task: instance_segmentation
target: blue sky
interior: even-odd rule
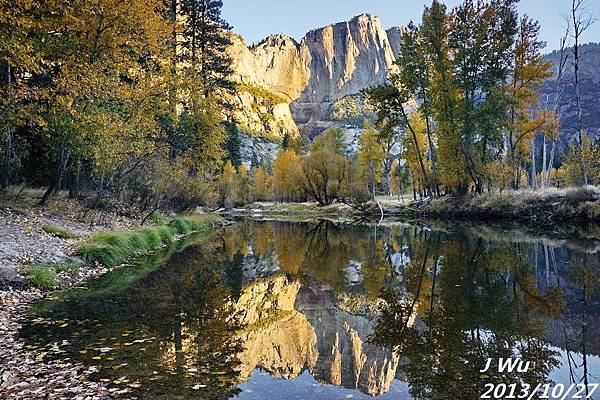
[[[424,5],[431,1],[407,0],[238,0],[224,0],[223,15],[228,22],[234,26],[234,31],[242,35],[248,43],[257,42],[270,34],[283,33],[300,40],[307,31],[335,22],[344,21],[356,15],[366,12],[377,15],[381,18],[386,28],[399,25],[405,25],[411,20],[419,20]],[[541,37],[548,43],[547,50],[557,49],[565,21],[563,15],[567,14],[571,0],[521,0],[519,7],[521,13],[525,13],[539,20],[542,26]],[[600,20],[584,35],[584,42],[600,42]],[[590,9],[596,16],[600,16],[600,0],[587,0]],[[461,0],[448,0],[444,2],[450,7],[459,4]]]

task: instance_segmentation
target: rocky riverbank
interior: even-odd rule
[[[74,256],[74,250],[77,242],[95,233],[104,231],[129,229],[139,224],[134,217],[88,209],[83,202],[61,198],[43,208],[35,207],[37,193],[29,191],[23,194],[19,201],[0,206],[0,397],[8,399],[107,399],[124,394],[128,391],[109,389],[104,383],[92,382],[87,378],[95,370],[73,362],[52,360],[50,355],[58,349],[57,344],[49,342],[45,349],[30,349],[19,337],[20,319],[32,302],[50,295],[52,291],[48,289],[43,290],[32,285],[24,271],[31,266],[72,265],[76,267],[57,271],[53,290],[69,287],[87,281],[108,271],[99,265],[86,263]]]
[[[131,398],[130,387],[109,387],[110,381],[95,382],[89,379],[89,375],[98,372],[93,368],[67,360],[53,360],[53,354],[61,351],[58,343],[49,342],[42,348],[33,348],[20,339],[21,319],[31,304],[41,298],[51,296],[53,291],[81,284],[108,271],[99,262],[87,262],[75,256],[75,250],[79,243],[95,233],[113,231],[128,231],[139,227],[140,215],[133,210],[125,212],[90,210],[83,202],[61,198],[43,208],[34,207],[36,195],[29,195],[15,204],[1,206],[0,211],[0,399],[98,399]],[[42,269],[52,269],[54,280],[52,286],[44,289],[36,288],[36,281],[26,273],[33,266]],[[213,218],[207,218],[207,223],[214,227]],[[173,227],[175,238],[180,233]]]

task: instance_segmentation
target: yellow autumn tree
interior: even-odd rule
[[[508,85],[508,93],[510,104],[508,112],[509,117],[506,141],[508,146],[507,153],[507,162],[512,166],[514,177],[513,186],[517,190],[522,182],[521,165],[535,154],[535,135],[546,131],[549,136],[555,125],[555,120],[551,113],[545,111],[531,112],[539,103],[539,88],[545,79],[550,76],[550,64],[544,60],[541,51],[546,44],[539,39],[539,23],[525,16],[520,21],[513,56],[513,69],[511,79]],[[535,185],[535,169],[532,174],[532,184]],[[535,161],[531,167],[535,166]]]
[[[224,165],[221,173],[218,180],[219,204],[221,206],[231,206],[235,200],[235,196],[236,170],[229,159]]]
[[[373,125],[367,120],[364,124],[364,128],[359,139],[359,147],[357,156],[360,167],[360,176],[365,183],[374,199],[376,192],[376,184],[380,183],[381,177],[383,170],[383,163],[386,156],[382,149],[382,147],[378,140],[377,132]]]
[[[292,149],[285,149],[280,151],[273,163],[273,180],[275,196],[278,201],[285,202],[289,202],[298,199],[300,170],[300,158]]]
[[[430,174],[431,167],[430,163],[427,159],[428,143],[426,133],[426,123],[419,113],[414,113],[409,116],[410,123],[413,129],[414,135],[405,135],[402,139],[402,158],[406,160],[407,165],[413,177],[413,184],[417,187],[425,188],[428,181],[428,176],[423,176],[423,164],[426,174]]]
[[[251,197],[250,189],[251,185],[251,180],[248,174],[247,168],[245,164],[242,164],[237,167],[237,183],[236,187],[237,191],[237,201],[241,204],[249,204]]]
[[[263,201],[272,200],[272,180],[270,175],[266,172],[264,167],[260,166],[254,169],[252,176],[252,186],[253,196],[254,200]]]

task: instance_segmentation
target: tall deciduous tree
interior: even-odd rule
[[[385,84],[362,91],[366,100],[376,111],[379,121],[389,120],[398,122],[399,127],[403,128],[406,135],[420,154],[422,145],[418,139],[418,135],[410,120],[407,105],[410,99],[410,93],[403,89],[395,78],[393,83]],[[425,180],[424,185],[425,189],[430,193],[432,192],[432,186],[429,181],[424,162],[419,157],[419,170]]]
[[[459,153],[459,145],[458,112],[460,104],[460,90],[454,77],[454,70],[449,42],[449,35],[453,25],[454,16],[448,12],[446,6],[438,1],[434,0],[430,6],[424,9],[420,31],[425,51],[429,54],[430,70],[431,76],[430,81],[431,87],[429,91],[431,99],[430,111],[435,121],[435,136],[437,144],[437,165],[439,172],[440,183],[447,187],[452,189],[460,187],[465,180],[464,175],[466,170],[464,157]]]
[[[590,28],[595,21],[594,17],[590,13],[586,6],[586,0],[572,0],[571,7],[571,17],[573,46],[572,47],[573,56],[574,82],[576,107],[578,141],[581,147],[583,144],[583,137],[585,130],[583,123],[582,112],[582,102],[581,104],[582,93],[580,71],[580,66],[582,55],[580,47],[582,34]],[[589,180],[588,173],[582,163],[582,184],[587,185]]]
[[[433,128],[432,79],[434,78],[433,71],[432,58],[433,54],[427,50],[427,38],[422,30],[411,22],[402,36],[401,50],[397,63],[400,71],[397,78],[398,83],[408,91],[413,99],[417,100],[419,110],[425,122],[426,134],[428,145],[427,159],[432,164],[431,190],[437,195],[439,195],[438,175],[436,163],[436,151],[433,138]],[[427,15],[427,9],[424,13],[424,19]]]
[[[86,158],[93,161],[99,170],[101,191],[107,175],[115,171],[115,165],[121,161],[133,158],[145,152],[150,144],[146,140],[158,131],[153,112],[146,112],[161,105],[156,99],[163,94],[162,62],[165,39],[168,32],[168,26],[163,18],[161,6],[141,0],[125,2],[114,0],[75,1],[67,2],[56,0],[45,2],[38,11],[41,27],[41,53],[47,70],[39,79],[49,88],[47,96],[38,105],[45,107],[41,130],[55,157],[56,172],[42,200],[43,203],[62,186],[68,167],[75,159]]]
[[[494,150],[501,147],[501,134],[506,118],[506,104],[507,100],[504,85],[509,75],[514,42],[517,31],[516,0],[496,0],[486,3],[470,0],[466,0],[456,10],[449,36],[449,46],[453,56],[454,79],[460,91],[458,107],[458,152],[464,159],[464,166],[469,180],[461,182],[460,188],[463,193],[469,183],[480,193],[483,189],[485,165],[490,161],[494,154]]]
[[[366,121],[363,130],[359,139],[359,147],[357,156],[361,169],[363,179],[367,182],[368,191],[371,193],[373,199],[375,199],[376,193],[376,185],[380,180],[382,172],[383,162],[386,158],[379,141],[377,131],[370,122]]]
[[[26,77],[39,70],[39,63],[36,56],[36,45],[29,37],[38,27],[33,15],[34,9],[34,2],[22,0],[12,1],[0,0],[0,122],[0,194],[10,184],[14,182],[19,161],[17,145],[15,138],[15,131],[20,122],[27,116],[26,98],[29,90]]]
[[[301,173],[300,168],[300,158],[292,149],[286,149],[280,151],[273,163],[273,181],[276,199],[282,202],[295,200],[300,186]]]
[[[536,134],[542,132],[552,137],[555,130],[555,119],[553,115],[544,111],[535,112],[534,109],[539,106],[539,91],[544,79],[550,76],[550,64],[544,60],[541,51],[546,44],[539,39],[539,24],[526,16],[521,19],[513,53],[511,80],[508,85],[509,105],[506,143],[507,151],[507,161],[513,168],[513,187],[518,190],[520,182],[522,167],[531,156],[532,171],[531,178],[532,186],[536,184],[535,153],[534,149]]]

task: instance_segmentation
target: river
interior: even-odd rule
[[[547,382],[566,384],[600,382],[600,245],[598,229],[534,230],[519,226],[418,223],[355,224],[326,221],[296,222],[240,220],[207,239],[188,239],[165,251],[112,271],[85,287],[70,289],[34,305],[20,332],[29,347],[51,357],[77,361],[96,371],[91,377],[139,398],[158,399],[196,398],[201,399],[366,399],[376,396],[382,399],[479,399],[487,382],[534,386]],[[488,361],[513,357],[532,362],[527,372],[479,372]]]

